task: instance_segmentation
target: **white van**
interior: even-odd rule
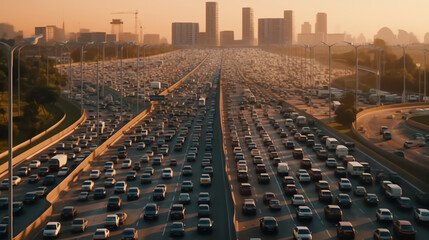
[[[344,156],[348,155],[348,151],[349,152],[347,147],[343,145],[338,145],[336,148],[336,155],[338,159],[342,159]]]
[[[284,162],[279,162],[281,163],[278,163],[277,169],[277,173],[281,176],[283,176],[288,175],[289,169],[289,168],[288,164]]]
[[[332,151],[335,150],[336,150],[336,148],[339,144],[338,140],[334,138],[327,138],[326,141],[326,145],[327,149]]]
[[[297,126],[301,127],[306,125],[306,117],[304,116],[298,116],[296,119]]]
[[[402,195],[402,189],[399,185],[395,184],[387,184],[385,192],[387,197],[390,198],[400,198]]]
[[[356,161],[350,161],[352,162],[348,162],[347,167],[347,172],[352,176],[360,176],[363,172],[364,174],[364,169],[363,165]]]

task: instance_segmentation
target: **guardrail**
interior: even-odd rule
[[[413,120],[414,119],[408,118],[407,117],[406,123],[411,126],[415,128],[421,129],[421,130],[429,132],[429,126],[425,124],[423,124]]]
[[[123,134],[148,115],[154,109],[154,105],[151,105],[151,107],[145,110],[131,120],[102,144],[99,146],[86,158],[59,184],[47,194],[46,199],[49,203],[49,207],[41,214],[39,218],[34,221],[25,229],[17,235],[14,239],[21,240],[30,238],[32,232],[36,230],[40,230],[47,221],[52,214],[53,211],[52,206],[63,190],[67,189],[70,182],[84,169],[88,166],[90,162],[103,153],[106,149],[112,145],[123,136]],[[194,72],[204,63],[207,58],[207,56],[197,67],[184,77],[180,80],[178,82],[182,83]],[[166,89],[167,93],[172,92],[171,88],[176,88],[181,84],[177,85],[175,84]]]

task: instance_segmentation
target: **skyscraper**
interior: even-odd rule
[[[206,29],[207,45],[212,46],[218,46],[219,44],[219,32],[218,25],[219,27],[218,20],[218,3],[216,2],[206,2]]]
[[[285,22],[284,18],[264,18],[262,19],[258,19],[258,44],[263,46],[264,45],[282,45],[286,44],[285,27]]]
[[[247,7],[242,9],[242,43],[245,45],[253,45],[254,43],[254,32],[253,13],[253,9],[249,7]]]
[[[325,13],[317,13],[316,17],[315,32],[317,41],[318,40],[326,42],[327,40],[327,14]]]
[[[291,10],[285,10],[284,13],[285,26],[284,24],[285,31],[285,38],[286,44],[291,45],[293,42],[293,11]]]
[[[301,33],[306,34],[312,33],[311,32],[311,24],[308,22],[304,22],[301,26]]]
[[[196,45],[197,43],[197,37],[199,30],[199,24],[197,23],[172,23],[172,45]]]

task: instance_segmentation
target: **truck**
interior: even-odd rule
[[[364,174],[364,169],[363,165],[356,161],[349,161],[347,165],[347,172],[352,176],[360,176],[363,172]]]
[[[296,119],[297,126],[302,127],[306,125],[307,121],[305,116],[298,116]]]
[[[151,89],[161,89],[161,82],[151,82],[150,85]]]
[[[386,196],[390,199],[394,199],[402,197],[402,189],[399,185],[395,184],[391,183],[393,184],[387,184],[385,191]]]
[[[206,98],[204,97],[200,97],[198,102],[198,106],[202,107],[205,106]]]
[[[336,150],[336,148],[339,144],[338,140],[334,138],[327,138],[326,141],[326,145],[327,149],[332,151]]]
[[[337,158],[341,159],[345,156],[348,155],[349,150],[348,149],[346,146],[342,145],[337,145],[336,150],[336,154]]]
[[[48,164],[50,171],[57,171],[61,168],[65,166],[66,166],[67,162],[67,155],[63,154],[57,154],[48,161]]]

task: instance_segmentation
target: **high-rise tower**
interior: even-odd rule
[[[293,42],[293,11],[291,10],[285,10],[284,13],[285,26],[284,24],[285,31],[284,29],[285,34],[285,38],[286,44],[291,45]]]
[[[249,7],[247,7],[242,9],[242,40],[243,44],[248,45],[253,45],[254,43],[254,30],[253,13],[253,9]]]
[[[207,45],[212,46],[219,46],[219,30],[218,25],[219,27],[218,10],[218,3],[216,2],[206,2],[206,29]]]
[[[327,14],[325,13],[317,13],[316,18],[315,30],[316,38],[317,40],[326,42],[327,40]]]

